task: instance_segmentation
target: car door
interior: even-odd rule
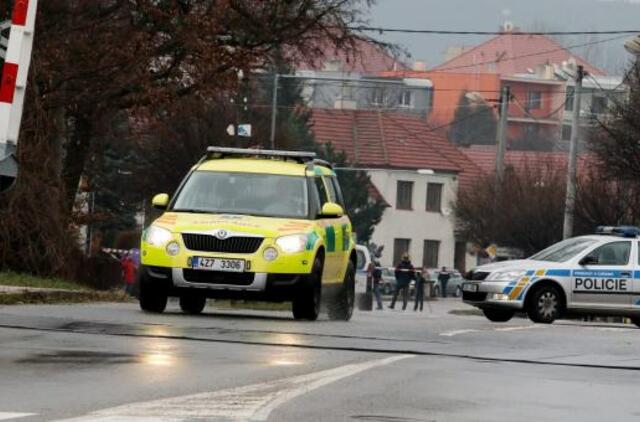
[[[631,304],[635,265],[636,259],[630,259],[637,254],[635,242],[628,240],[616,240],[598,246],[580,259],[579,267],[572,272],[572,298],[573,306],[580,308],[628,308]]]
[[[339,232],[337,222],[338,218],[328,218],[320,217],[319,221],[325,246],[325,259],[323,277],[327,282],[334,282],[338,279],[339,263],[340,255],[338,252],[338,238]],[[318,175],[313,178],[320,198],[320,210],[324,204],[332,201],[330,197],[326,182],[321,175]]]
[[[346,205],[336,176],[323,176],[327,189],[328,194],[330,201],[339,205],[343,208],[345,214],[332,222],[335,229],[336,235],[337,255],[336,259],[337,269],[337,276],[341,281],[343,277],[343,273],[349,259],[349,252],[351,247],[352,237],[352,228],[351,223],[346,213]]]

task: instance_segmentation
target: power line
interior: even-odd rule
[[[348,29],[355,31],[386,33],[428,34],[433,35],[508,35],[523,36],[540,35],[549,36],[572,35],[608,35],[623,34],[627,35],[640,33],[640,29],[624,30],[590,31],[514,31],[510,32],[498,31],[471,31],[449,30],[434,30],[420,29],[392,28],[363,26],[348,27]]]

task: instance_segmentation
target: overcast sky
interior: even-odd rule
[[[574,31],[636,29],[640,28],[640,0],[378,0],[371,12],[371,24],[377,26],[419,29],[468,30],[488,31],[497,30],[502,23],[507,20],[524,30],[563,30]],[[392,34],[381,36],[376,34],[375,37],[400,44],[408,49],[414,59],[426,60],[428,67],[442,62],[444,49],[450,45],[475,45],[488,37]],[[611,73],[619,73],[628,57],[621,46],[625,40],[621,39],[594,47],[589,52],[579,48],[575,51]],[[563,38],[565,45],[578,44],[592,40],[584,37]],[[612,38],[612,35],[604,35],[594,39]]]

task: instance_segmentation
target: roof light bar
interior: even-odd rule
[[[631,238],[640,236],[640,228],[635,226],[630,226],[598,226],[596,229],[596,234],[605,235],[611,235],[623,237],[627,237]]]
[[[213,154],[228,155],[255,156],[276,157],[280,157],[304,160],[311,160],[316,157],[316,153],[312,152],[296,151],[267,150],[257,149],[230,148],[226,147],[215,147],[211,146],[207,148],[207,153],[213,155]]]

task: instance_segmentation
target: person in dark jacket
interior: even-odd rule
[[[419,306],[420,311],[423,312],[424,298],[424,288],[426,280],[425,277],[429,277],[425,267],[420,273],[417,273],[415,293],[414,311],[417,311]]]
[[[389,309],[394,309],[398,294],[402,291],[403,305],[403,310],[405,310],[407,305],[409,285],[411,281],[416,279],[415,270],[410,260],[409,255],[407,253],[403,254],[401,262],[397,266],[395,270],[396,284],[392,301]]]
[[[441,296],[444,298],[448,297],[447,296],[447,285],[449,280],[451,276],[451,273],[447,271],[446,267],[443,266],[438,276],[438,280],[440,284],[441,292]]]
[[[382,310],[383,308],[380,287],[381,289],[382,276],[382,272],[379,261],[375,260],[369,264],[368,274],[369,273],[372,280],[373,290],[374,294],[377,304],[377,309]]]

